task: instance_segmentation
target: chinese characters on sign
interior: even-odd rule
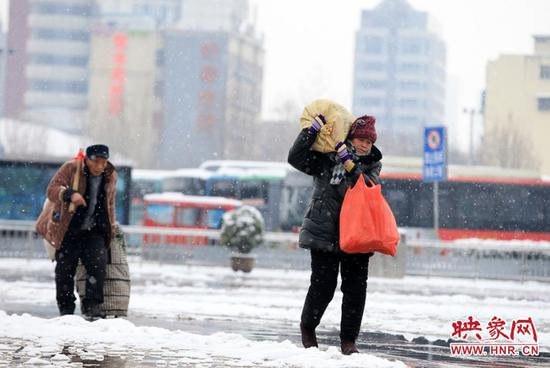
[[[445,127],[430,127],[425,129],[424,136],[424,158],[423,178],[425,182],[437,182],[446,180],[447,176],[446,163],[446,142]]]
[[[128,36],[125,34],[117,32],[112,37],[114,50],[113,63],[109,88],[109,113],[114,116],[118,116],[122,113],[124,98],[124,87],[126,75],[125,69],[126,59],[126,53],[128,41]]]
[[[196,120],[196,125],[202,129],[210,129],[215,123],[215,115],[213,113],[216,101],[216,94],[212,85],[213,83],[217,81],[219,76],[217,67],[211,63],[219,57],[219,46],[217,42],[212,41],[202,43],[200,47],[201,61],[199,75],[201,86],[198,97],[198,103],[199,109]]]
[[[539,356],[539,350],[537,333],[534,321],[531,317],[527,318],[514,320],[509,324],[503,319],[497,316],[493,316],[484,326],[474,317],[470,316],[464,321],[458,321],[452,322],[453,331],[450,337],[465,341],[463,342],[450,343],[451,355],[530,355]]]

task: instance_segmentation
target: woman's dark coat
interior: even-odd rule
[[[338,164],[336,153],[322,153],[310,150],[316,138],[305,129],[300,132],[289,152],[288,161],[293,167],[306,174],[312,175],[314,179],[314,188],[311,202],[306,213],[299,236],[299,243],[302,248],[326,250],[335,252],[339,250],[338,240],[339,236],[339,217],[342,204],[347,187],[355,183],[360,172],[377,177],[380,173],[382,155],[378,148],[372,147],[370,154],[358,158],[359,162],[356,162],[356,169],[351,175],[347,175],[339,184],[335,185],[330,184],[333,173],[333,168]],[[351,147],[347,147],[351,152]]]

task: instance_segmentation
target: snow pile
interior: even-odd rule
[[[254,207],[245,205],[234,210],[227,212],[223,215],[223,222],[220,236],[221,244],[228,246],[242,253],[249,253],[254,247],[259,245],[263,242],[264,220],[260,212]]]
[[[103,360],[105,356],[116,356],[135,361],[146,359],[155,359],[157,364],[195,364],[270,367],[406,367],[402,362],[391,361],[366,354],[357,354],[350,356],[343,356],[336,347],[331,347],[327,350],[311,349],[306,350],[293,344],[287,340],[280,342],[263,341],[255,342],[236,334],[218,333],[208,336],[197,335],[178,330],[174,331],[152,327],[138,327],[124,319],[99,320],[91,323],[77,316],[66,316],[49,319],[36,318],[27,314],[19,315],[9,315],[0,310],[0,338],[8,338],[16,340],[31,340],[35,344],[26,346],[19,352],[21,360],[29,364],[46,364],[67,361],[60,353],[65,346],[71,354],[80,356],[83,360]],[[8,349],[4,345],[3,352]],[[13,346],[14,352],[17,347]]]

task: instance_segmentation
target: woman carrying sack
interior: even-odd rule
[[[360,329],[365,303],[369,259],[373,253],[346,254],[339,249],[339,237],[340,213],[347,187],[353,186],[362,173],[366,182],[379,184],[382,154],[374,144],[377,138],[375,127],[375,117],[363,116],[354,121],[344,142],[334,142],[334,152],[323,153],[312,150],[318,134],[328,122],[323,115],[317,115],[313,120],[311,126],[302,130],[295,141],[289,152],[288,162],[297,169],[314,177],[314,188],[310,205],[306,213],[299,236],[299,243],[302,248],[310,249],[312,270],[310,285],[303,308],[300,325],[302,341],[305,348],[318,346],[315,331],[336,289],[339,270],[341,274],[342,282],[341,289],[343,293],[341,327],[340,335],[342,353],[346,355],[357,353],[356,341]]]

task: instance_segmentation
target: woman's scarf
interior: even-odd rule
[[[335,155],[336,164],[333,169],[331,178],[330,183],[332,185],[339,185],[345,177],[346,171],[343,163],[338,155]],[[346,141],[346,145],[348,150],[352,158],[353,162],[357,163],[361,157],[370,154],[366,153],[361,155],[357,154],[354,146],[348,141]]]

